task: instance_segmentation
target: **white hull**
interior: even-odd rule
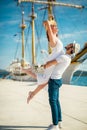
[[[17,61],[15,62],[14,62],[9,66],[9,70],[11,73],[10,74],[10,78],[14,80],[21,81],[37,81],[34,79],[30,76],[25,73],[24,74],[21,70],[21,62],[19,61],[20,62]],[[28,64],[27,62],[25,68],[30,68],[29,62]]]
[[[74,73],[77,69],[80,64],[79,62],[75,62],[71,64],[70,65],[66,70],[63,75],[63,83],[66,84],[70,84],[70,82]]]

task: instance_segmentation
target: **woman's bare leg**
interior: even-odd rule
[[[27,103],[29,103],[32,98],[41,90],[49,83],[45,83],[43,84],[42,84],[38,86],[37,87],[34,91],[29,91],[27,99]]]
[[[32,68],[30,68],[26,69],[22,68],[22,71],[27,74],[30,75],[35,79],[37,79],[37,77],[35,73],[33,71],[32,73]]]

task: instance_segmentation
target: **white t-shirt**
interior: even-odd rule
[[[58,79],[62,78],[62,76],[67,67],[70,65],[71,61],[71,56],[67,54],[63,54],[65,55],[61,55],[58,57],[56,59],[58,63],[53,70],[50,78],[53,79]]]
[[[48,55],[46,62],[49,61],[56,59],[57,57],[63,54],[64,54],[63,47],[63,46],[62,42],[58,39],[57,38],[57,43],[55,47],[53,48],[52,49],[52,53]],[[55,66],[54,65],[50,67],[46,69],[45,69],[43,74],[37,73],[37,81],[38,85],[43,84],[47,82],[48,82],[49,79]]]

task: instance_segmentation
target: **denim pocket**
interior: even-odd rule
[[[62,79],[50,79],[49,81],[49,85],[51,88],[55,88],[56,89],[61,87],[62,85]]]
[[[62,85],[62,79],[54,79],[55,86],[56,85],[58,85],[60,88]]]

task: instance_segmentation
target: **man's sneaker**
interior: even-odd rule
[[[62,128],[62,121],[59,121],[58,125],[61,130]]]
[[[59,130],[58,125],[53,125],[51,124],[48,128],[47,130]]]

